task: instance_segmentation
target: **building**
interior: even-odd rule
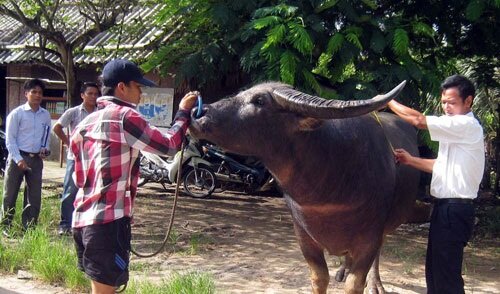
[[[44,41],[36,34],[30,31],[17,20],[4,15],[0,19],[0,116],[3,129],[6,115],[13,109],[26,101],[22,87],[25,81],[32,78],[39,78],[45,81],[47,86],[42,106],[50,112],[54,123],[67,108],[69,104],[66,98],[66,83],[58,72],[44,63],[60,64],[60,58],[55,54],[35,49]],[[118,16],[119,24],[113,29],[99,33],[96,37],[92,38],[79,53],[75,55],[74,60],[77,67],[77,76],[80,82],[97,81],[103,64],[114,58],[125,58],[140,63],[147,59],[161,43],[166,42],[171,34],[164,29],[154,24],[155,13],[161,9],[161,4],[152,6],[137,7],[125,14]],[[174,81],[172,77],[163,78],[154,73],[145,75],[158,84],[161,88],[146,90],[145,103],[139,107],[145,116],[150,119],[155,125],[166,126],[170,123],[174,109]],[[80,23],[84,23],[85,19],[76,6],[68,6],[62,9],[62,16],[77,26],[69,28],[65,37],[70,40],[78,37]],[[51,148],[52,152],[51,159],[55,160],[60,159],[61,149],[58,139],[53,135]]]

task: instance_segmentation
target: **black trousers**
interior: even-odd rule
[[[10,156],[9,157],[4,178],[3,212],[2,224],[10,228],[14,217],[17,198],[23,179],[25,179],[26,184],[24,192],[23,208],[22,213],[22,224],[24,229],[26,229],[30,226],[36,225],[41,207],[42,172],[43,168],[43,160],[37,156],[33,157],[22,155],[23,158],[31,169],[30,171],[25,171],[21,170]]]
[[[434,207],[431,218],[426,259],[426,276],[427,290],[429,294],[464,293],[464,282],[461,273],[464,248],[471,237],[474,220],[474,208],[472,203],[441,203],[437,202]]]

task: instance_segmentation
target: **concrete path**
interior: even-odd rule
[[[60,163],[57,161],[44,161],[44,167],[42,177],[43,178],[42,185],[45,186],[60,186],[62,187],[64,179],[66,167],[65,163],[63,163],[62,167],[60,167]]]

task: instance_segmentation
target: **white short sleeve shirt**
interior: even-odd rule
[[[427,116],[426,121],[430,134],[431,140],[439,142],[439,149],[437,158],[433,167],[430,194],[437,198],[459,198],[472,199],[476,198],[483,175],[485,163],[485,159],[483,129],[478,121],[471,112],[464,115],[444,116]]]
[[[59,124],[64,128],[69,127],[69,131],[68,138],[72,134],[76,127],[83,119],[87,117],[89,113],[86,110],[83,104],[67,109],[62,115],[56,123]],[[74,155],[70,152],[68,147],[67,154],[67,160],[74,160]],[[95,107],[94,111],[97,109]]]

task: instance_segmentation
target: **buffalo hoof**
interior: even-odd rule
[[[347,277],[349,273],[350,272],[343,267],[342,267],[336,272],[335,279],[338,282],[345,282]]]
[[[376,282],[368,281],[367,293],[372,294],[384,294],[386,293],[381,282],[380,281]]]

